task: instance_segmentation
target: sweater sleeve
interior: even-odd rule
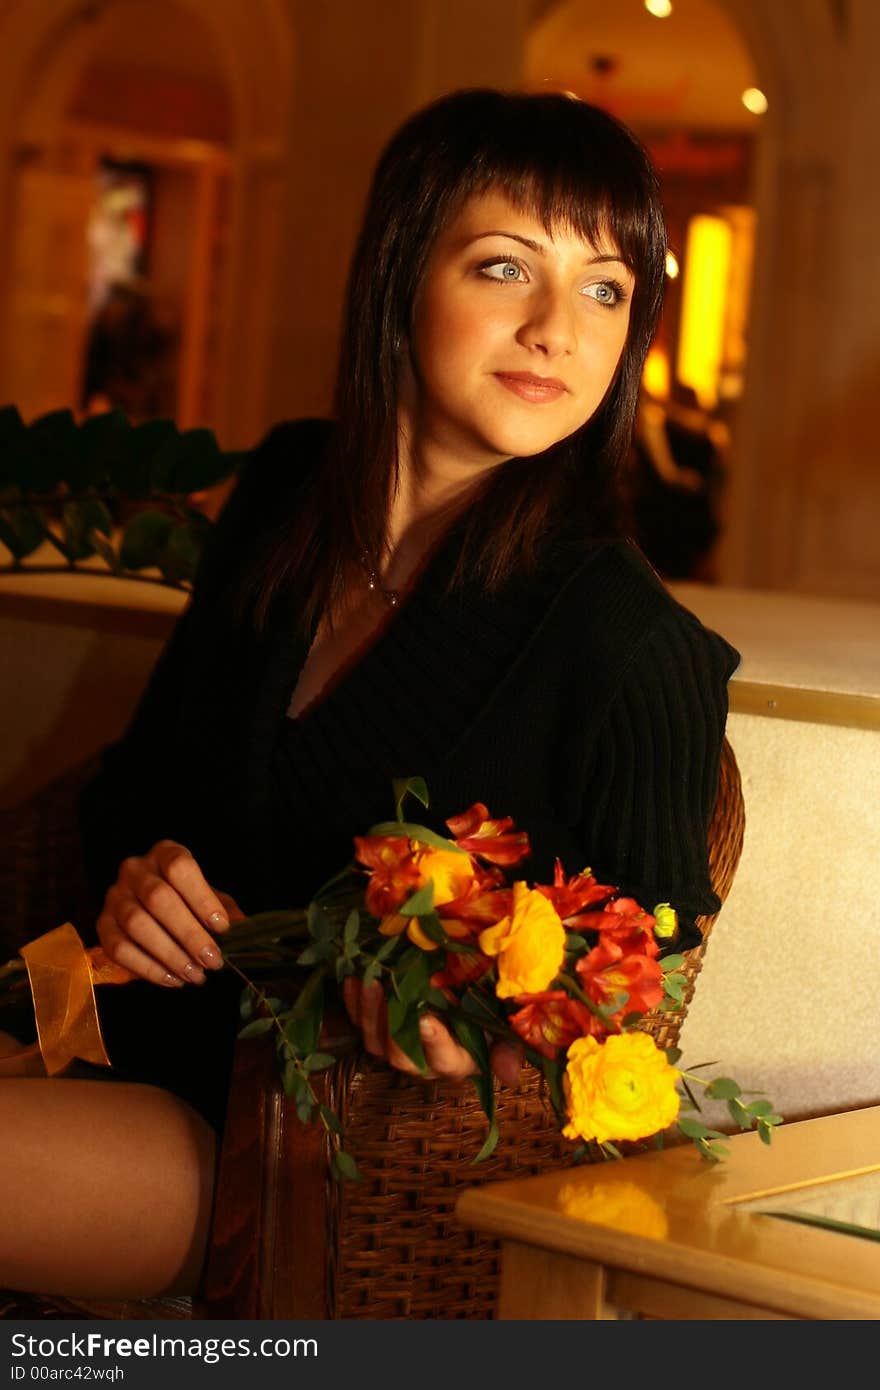
[[[676,605],[668,610],[641,643],[607,712],[586,789],[582,836],[589,862],[598,876],[611,882],[650,910],[659,902],[670,902],[680,915],[679,950],[695,945],[701,940],[693,919],[717,912],[721,903],[709,882],[707,831],[715,799],[727,713],[727,683],[740,657],[722,638],[702,626],[694,616]]]

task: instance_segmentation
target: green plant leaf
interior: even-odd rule
[[[427,827],[409,822],[388,821],[379,823],[371,827],[368,832],[368,836],[394,836],[415,839],[428,846],[450,852],[465,855],[467,852],[456,845],[452,840],[442,837]]]
[[[434,887],[433,880],[429,879],[426,883],[410,896],[402,905],[397,908],[397,913],[402,916],[423,916],[432,912],[434,905]]]
[[[500,1136],[500,1132],[497,1123],[493,1122],[490,1124],[487,1136],[479,1152],[472,1161],[473,1164],[481,1163],[491,1156],[498,1143]]]
[[[174,524],[173,519],[168,513],[153,509],[147,509],[136,514],[131,518],[125,528],[120,549],[120,562],[123,568],[135,571],[150,567],[158,567],[160,557]]]
[[[173,525],[169,531],[165,542],[157,558],[157,563],[164,577],[170,582],[176,584],[191,583],[195,577],[207,534],[208,523],[203,521],[200,525],[190,521]]]
[[[684,964],[684,956],[680,954],[672,954],[662,957],[659,961],[661,971],[666,974],[676,970]]]
[[[318,1051],[310,1054],[303,1059],[303,1066],[308,1073],[323,1071],[336,1064],[337,1059],[334,1055]]]
[[[423,1072],[427,1070],[427,1063],[424,1053],[419,1030],[419,1012],[415,1007],[407,1005],[393,995],[388,1001],[388,1018],[390,1035],[411,1061]]]
[[[433,953],[424,952],[419,948],[413,948],[419,953],[414,956],[408,952],[394,968],[393,973],[395,991],[401,1003],[408,1005],[419,1002],[423,999],[436,963]]]
[[[333,1169],[335,1175],[352,1181],[361,1182],[363,1178],[352,1156],[341,1149],[334,1154]]]
[[[62,525],[65,550],[69,558],[75,561],[86,558],[94,554],[96,549],[93,539],[93,533],[97,532],[106,537],[111,536],[113,527],[111,515],[105,504],[97,499],[92,498],[81,500],[72,500],[64,504],[62,511]]]
[[[426,783],[422,777],[394,778],[392,784],[397,822],[403,822],[402,806],[407,794],[411,795],[426,808],[429,806],[429,797]]]
[[[262,1017],[253,1020],[245,1024],[238,1034],[239,1039],[244,1039],[264,1035],[270,1031],[274,1025],[273,1019],[266,1017]]]
[[[183,496],[212,487],[233,472],[233,462],[222,454],[216,439],[210,429],[196,428],[166,436],[152,457],[150,467],[150,481],[152,489],[161,493]]]
[[[739,1085],[733,1078],[725,1077],[720,1077],[712,1080],[706,1088],[706,1096],[711,1099],[726,1100],[732,1100],[741,1095],[741,1089]]]
[[[20,561],[37,549],[46,540],[46,532],[38,514],[30,506],[20,505],[15,507],[0,509],[0,540],[8,549],[16,561]]]

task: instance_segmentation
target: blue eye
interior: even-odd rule
[[[481,264],[478,268],[482,275],[493,280],[517,283],[526,279],[524,268],[519,261],[509,259],[491,261]]]
[[[594,298],[600,305],[611,308],[615,307],[624,300],[626,296],[623,286],[616,281],[608,280],[589,285],[583,292],[586,296]]]

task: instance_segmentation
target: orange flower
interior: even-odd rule
[[[527,833],[513,830],[514,824],[512,817],[495,820],[491,819],[487,807],[481,803],[475,803],[465,812],[446,821],[447,826],[459,847],[495,864],[509,866],[515,864],[531,852]]]
[[[479,934],[480,949],[488,956],[498,956],[498,981],[496,992],[498,998],[510,998],[522,994],[535,994],[546,990],[562,966],[564,955],[565,933],[557,913],[546,897],[519,880],[513,887],[513,909],[511,915]]]
[[[619,898],[609,904],[603,911],[592,914],[591,928],[600,932],[603,942],[612,943],[623,953],[640,953],[654,958],[660,949],[654,935],[655,917],[630,898]]]
[[[421,882],[411,842],[403,836],[369,836],[353,838],[357,859],[371,871],[365,894],[366,909],[374,916],[380,918],[392,913],[416,891]]]
[[[525,1043],[549,1059],[553,1059],[577,1038],[588,1034],[604,1035],[607,1031],[598,1017],[582,1003],[561,990],[553,990],[530,996],[525,995],[517,996],[516,1002],[523,1006],[508,1018],[509,1024]]]

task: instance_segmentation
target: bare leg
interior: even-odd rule
[[[27,1292],[92,1297],[144,1297],[195,1292],[202,1268],[207,1242],[213,1192],[216,1140],[209,1125],[177,1097],[154,1087],[107,1081],[10,1077],[0,1080],[0,1186],[7,1218],[0,1223],[0,1286]]]

